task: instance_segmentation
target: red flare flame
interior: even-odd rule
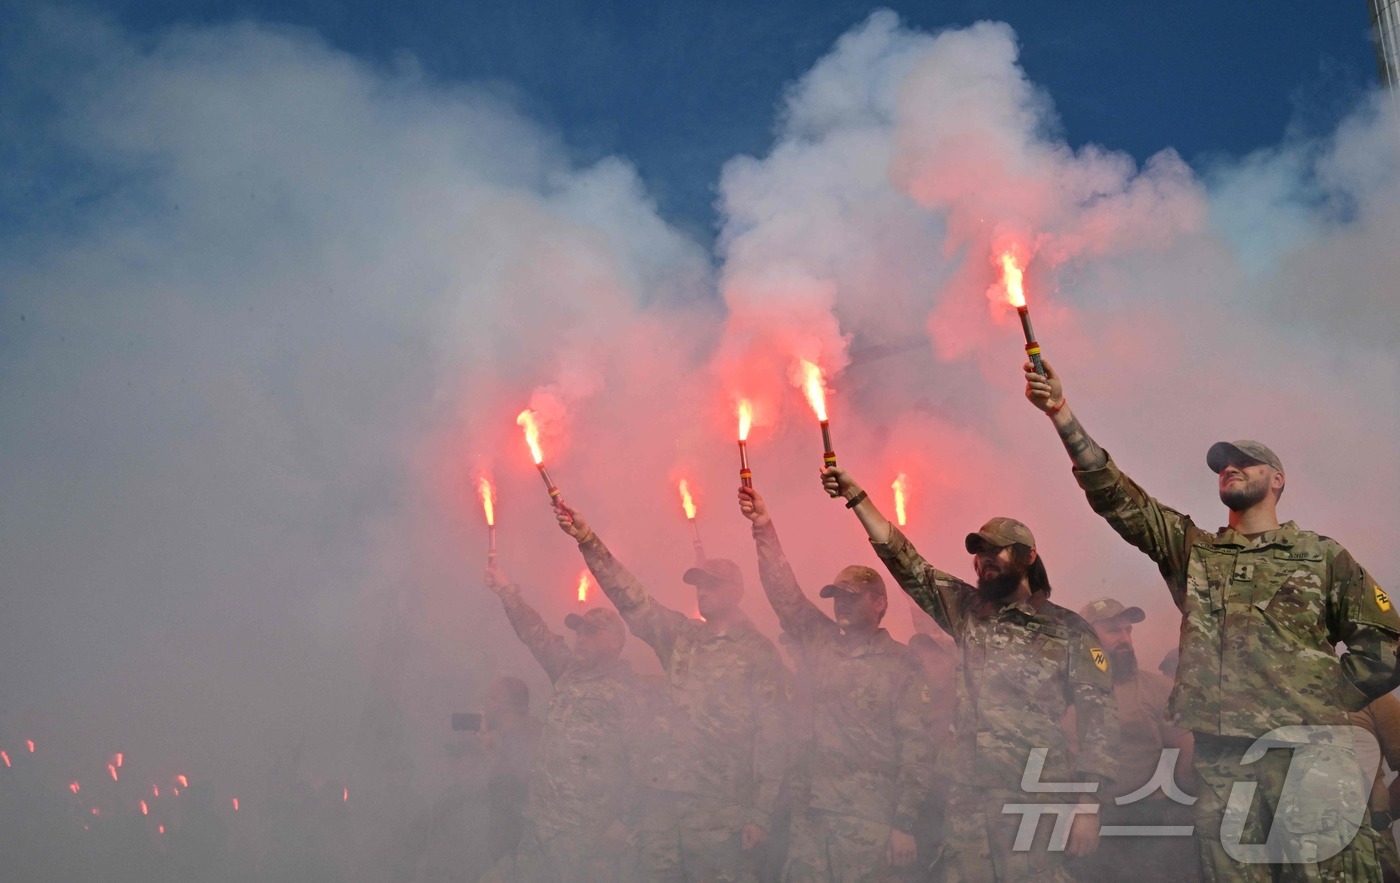
[[[696,507],[692,496],[689,490],[687,480],[681,479],[678,486],[682,501],[682,505],[688,520],[694,520],[696,516]]]
[[[69,789],[72,793],[76,795],[80,792],[80,787],[79,782],[75,780],[69,783]]]
[[[478,489],[481,500],[486,521],[489,526],[494,526],[494,518],[495,490],[489,478],[483,476],[479,481]]]
[[[1003,280],[1007,295],[1007,300],[1013,307],[1019,308],[1026,306],[1023,284],[1023,268],[1017,262],[1015,255],[1010,252],[1005,252],[1000,257],[1000,262],[1003,272]]]
[[[0,760],[3,760],[4,765],[8,768],[12,767],[10,758],[7,752],[0,750]]]
[[[536,465],[543,463],[543,456],[539,438],[539,428],[535,418],[535,412],[527,408],[517,416],[517,424],[523,428],[527,444],[530,448],[533,459]]]
[[[112,764],[108,764],[107,769],[112,778],[114,782],[119,780],[119,778],[116,766]]]
[[[176,780],[181,787],[188,788],[188,780],[185,775],[181,774],[176,776]]]
[[[161,824],[158,828],[158,833],[162,835],[166,834],[165,830],[165,826]]]
[[[237,797],[233,797],[231,801],[232,805],[232,808],[236,813],[239,809],[239,801]]]
[[[815,413],[819,421],[827,421],[827,416],[825,394],[822,371],[816,364],[806,360],[801,360],[801,368],[803,376],[802,388],[809,404]]]
[[[752,408],[751,404],[747,399],[739,400],[738,407],[738,441],[746,441],[750,431],[752,420]]]
[[[577,593],[577,599],[580,604],[585,603],[588,597],[589,583],[589,573],[585,570],[580,576]]]
[[[116,767],[120,769],[123,765],[124,759],[124,754],[119,752],[114,755],[114,762]]]
[[[342,793],[342,798],[343,802],[348,802],[348,787],[344,787]]]
[[[149,815],[149,808],[147,802],[143,799],[140,803],[140,810],[143,816]]]
[[[160,794],[158,786],[152,785],[153,797],[159,798]]]
[[[35,742],[32,740],[26,740],[27,748],[30,753],[35,753]]]
[[[900,473],[892,484],[894,496],[897,524],[902,527],[906,525],[906,511],[907,477],[904,473]]]

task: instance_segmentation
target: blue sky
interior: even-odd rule
[[[71,6],[105,13],[133,33],[153,35],[173,26],[219,23],[249,19],[310,29],[335,48],[390,67],[410,55],[432,79],[494,83],[530,115],[556,130],[581,163],[616,154],[633,160],[665,218],[705,238],[713,232],[715,187],[721,165],[736,154],[762,154],[769,146],[783,89],[832,48],[833,41],[879,7],[845,0],[675,3],[536,0],[529,2],[327,2],[320,0],[217,2],[206,0],[116,0]],[[1325,131],[1376,78],[1364,0],[1281,0],[1275,3],[1186,0],[1169,4],[1112,0],[952,0],[945,2],[887,4],[913,29],[931,31],[990,18],[1009,22],[1020,37],[1024,70],[1052,96],[1069,144],[1098,143],[1143,159],[1167,146],[1200,168],[1221,154],[1236,156],[1279,141],[1291,125]]]

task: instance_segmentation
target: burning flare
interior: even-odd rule
[[[35,742],[32,740],[26,740],[26,742],[29,753],[35,753]]]
[[[157,785],[152,786],[153,797],[158,798],[160,795],[159,789]]]
[[[751,404],[747,399],[739,400],[738,407],[738,441],[747,441],[751,426],[752,420],[752,408]]]
[[[0,750],[0,760],[3,760],[4,765],[8,768],[12,767],[11,766],[11,761],[9,756],[7,752],[3,750]]]
[[[820,421],[824,422],[828,420],[826,408],[825,391],[823,384],[822,370],[815,364],[806,360],[801,360],[801,368],[803,375],[802,387],[805,395],[811,407]]]
[[[687,480],[681,479],[678,486],[682,501],[682,505],[687,518],[693,522],[696,517],[696,507],[692,496],[689,490]]]
[[[176,776],[176,780],[182,788],[183,787],[188,788],[188,780],[186,776],[182,774]]]
[[[107,768],[114,782],[119,781],[119,776],[117,771],[117,767],[113,764],[109,763]]]
[[[535,414],[531,409],[526,409],[517,416],[517,424],[522,427],[535,464],[542,464],[544,460],[539,440],[539,429],[535,419]]]
[[[585,603],[588,597],[589,581],[589,573],[585,570],[580,576],[577,593],[577,599],[580,604]]]
[[[149,807],[146,801],[142,800],[140,803],[140,811],[143,816],[149,815]]]
[[[900,473],[892,484],[894,496],[897,525],[901,527],[906,526],[906,511],[907,477],[904,473]]]
[[[76,795],[80,792],[80,787],[79,782],[75,780],[69,783],[69,789],[72,793]]]
[[[114,755],[114,763],[116,767],[120,769],[123,765],[124,759],[124,754],[119,752]]]
[[[231,800],[232,808],[235,812],[239,811],[239,801],[237,797],[233,797]]]
[[[343,787],[342,794],[342,802],[348,802],[348,787]]]
[[[495,490],[489,478],[484,476],[479,481],[478,488],[486,521],[488,526],[494,526]]]
[[[1014,307],[1019,309],[1026,306],[1023,284],[1023,268],[1018,265],[1016,258],[1011,252],[1006,252],[999,257],[1003,272],[1003,279],[1007,295],[1008,302]]]

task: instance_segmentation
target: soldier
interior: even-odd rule
[[[917,855],[915,834],[919,804],[932,782],[932,759],[929,732],[932,703],[930,689],[914,656],[879,625],[889,605],[882,578],[868,567],[848,565],[819,594],[834,599],[834,617],[828,616],[804,595],[782,548],[763,499],[753,488],[739,488],[740,511],[752,522],[762,585],[784,630],[798,646],[810,702],[808,732],[796,737],[805,747],[802,758],[805,801],[794,809],[790,848],[784,878],[787,883],[874,883],[890,878],[890,869],[910,867]]]
[[[695,587],[701,621],[659,604],[612,554],[575,509],[560,503],[555,509],[560,528],[576,540],[589,569],[634,634],[652,647],[666,672],[667,701],[661,723],[666,738],[647,774],[648,795],[637,834],[640,873],[647,881],[753,881],[752,853],[766,841],[784,768],[783,716],[787,676],[777,651],[739,608],[744,588],[738,565],[726,559],[708,559],[687,570],[682,580]]]
[[[1091,628],[1076,614],[1051,602],[1048,577],[1029,528],[1010,518],[994,518],[964,540],[978,578],[976,587],[930,566],[842,468],[828,466],[821,474],[828,495],[845,498],[867,531],[874,548],[898,583],[959,644],[958,704],[953,741],[940,753],[938,765],[953,781],[947,806],[940,868],[947,883],[1006,881],[1069,881],[1059,843],[1049,844],[1046,836],[1071,817],[1066,851],[1073,856],[1093,853],[1098,841],[1097,788],[1114,775],[1113,747],[1117,737],[1109,663]],[[1077,711],[1079,752],[1073,757],[1059,723],[1071,706]],[[1053,816],[1056,825],[1036,824],[1039,811]],[[1025,829],[1035,834],[1033,842],[1021,834]]]
[[[567,615],[564,626],[574,632],[574,647],[548,628],[538,613],[520,596],[519,590],[494,563],[486,572],[485,585],[499,597],[513,629],[548,674],[554,688],[530,782],[525,815],[530,824],[514,859],[496,869],[500,879],[532,883],[611,883],[623,876],[620,863],[635,816],[634,768],[640,764],[639,740],[646,729],[648,704],[644,686],[620,655],[627,634],[619,615],[604,607]]]
[[[1100,816],[1102,826],[1153,828],[1159,832],[1102,838],[1099,849],[1092,855],[1069,863],[1075,878],[1084,883],[1120,881],[1125,867],[1133,867],[1137,883],[1186,883],[1196,880],[1194,850],[1189,836],[1163,836],[1164,827],[1190,827],[1192,798],[1178,784],[1193,782],[1191,733],[1165,723],[1166,702],[1173,683],[1157,672],[1140,669],[1133,645],[1132,628],[1146,618],[1141,607],[1125,607],[1113,598],[1100,598],[1081,608],[1080,614],[1095,630],[1110,661],[1120,737],[1117,751],[1118,777],[1103,790]],[[1074,710],[1062,724],[1073,740]]]
[[[1075,476],[1095,512],[1156,563],[1183,615],[1178,676],[1168,704],[1168,722],[1193,731],[1198,790],[1195,819],[1202,874],[1210,880],[1326,879],[1347,880],[1379,879],[1372,839],[1352,837],[1364,813],[1364,795],[1337,794],[1352,804],[1351,810],[1315,795],[1277,807],[1292,756],[1276,750],[1245,764],[1244,753],[1255,741],[1281,727],[1337,727],[1332,736],[1314,732],[1306,752],[1308,780],[1342,786],[1311,759],[1324,757],[1331,763],[1352,750],[1347,715],[1394,686],[1400,618],[1387,595],[1338,542],[1277,520],[1277,504],[1287,482],[1279,457],[1257,441],[1217,442],[1207,451],[1207,466],[1218,475],[1219,497],[1228,509],[1228,525],[1214,532],[1197,527],[1190,518],[1161,504],[1125,475],[1084,429],[1066,403],[1061,379],[1047,363],[1043,377],[1024,366],[1029,402],[1049,415],[1071,458]],[[1258,783],[1254,807],[1238,832],[1225,808],[1235,783]],[[1256,863],[1238,844],[1262,843],[1272,828],[1284,856]],[[1222,843],[1222,822],[1230,819],[1230,848],[1248,861],[1236,861]],[[1281,749],[1301,743],[1284,737]],[[1337,643],[1345,641],[1346,653],[1337,656]]]

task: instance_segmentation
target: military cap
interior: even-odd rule
[[[975,533],[968,534],[965,540],[965,549],[973,555],[985,544],[1000,548],[1018,543],[1035,549],[1035,541],[1031,531],[1021,522],[1007,517],[994,517],[987,522]]]
[[[886,589],[882,578],[876,571],[869,567],[858,565],[851,565],[842,569],[832,582],[823,587],[820,591],[821,598],[832,598],[839,592],[845,592],[853,595],[868,591],[881,596],[886,596]]]
[[[571,613],[566,616],[564,623],[567,628],[574,631],[585,630],[606,632],[625,639],[626,633],[625,625],[619,615],[611,609],[600,607],[593,607],[582,614]]]
[[[693,567],[687,569],[683,575],[683,581],[693,586],[698,585],[701,580],[707,578],[714,581],[742,588],[743,584],[742,574],[737,564],[730,559],[704,559]]]
[[[1207,466],[1217,474],[1233,462],[1248,458],[1269,465],[1280,472],[1284,471],[1280,460],[1272,450],[1258,441],[1248,440],[1237,440],[1232,442],[1219,441],[1210,447],[1207,454]]]
[[[1121,616],[1130,623],[1141,623],[1145,618],[1145,612],[1139,607],[1125,607],[1115,599],[1105,597],[1092,601],[1079,611],[1081,617],[1092,625]]]

